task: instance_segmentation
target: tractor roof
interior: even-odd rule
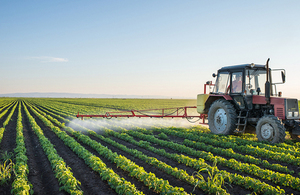
[[[241,65],[237,65],[225,66],[220,69],[219,70],[219,71],[228,70],[243,69],[250,68],[250,69],[252,68],[257,69],[255,68],[262,69],[266,69],[265,65],[249,64],[243,64]]]

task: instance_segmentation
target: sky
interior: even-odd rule
[[[255,0],[251,1],[241,0],[232,1],[178,0],[111,0],[103,1],[99,0],[71,1],[64,0],[40,1],[10,1],[0,0],[0,94],[13,93],[49,92],[66,93],[104,94],[150,96],[160,96],[196,98],[197,94],[203,93],[203,86],[206,81],[215,81],[211,75],[224,66],[250,63],[263,64],[270,58],[270,68],[284,68],[286,72],[286,84],[276,86],[277,90],[283,92],[284,97],[294,97],[300,99],[300,94],[298,78],[300,71],[300,1]]]

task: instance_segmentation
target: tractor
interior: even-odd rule
[[[255,130],[259,141],[266,141],[273,144],[284,142],[287,130],[292,138],[299,138],[300,132],[299,111],[298,100],[294,98],[282,98],[282,92],[277,92],[276,85],[285,83],[285,69],[273,69],[269,68],[269,58],[264,66],[252,63],[240,65],[226,66],[218,70],[217,74],[212,75],[217,78],[214,86],[213,91],[208,94],[199,94],[197,97],[197,113],[207,116],[209,128],[212,133],[227,135],[235,133],[243,133],[249,130]],[[275,71],[279,74],[280,82],[272,82],[272,75]],[[207,81],[206,85],[213,85],[211,81]]]

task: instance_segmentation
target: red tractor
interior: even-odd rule
[[[197,98],[197,111],[202,115],[207,114],[208,122],[209,127],[212,133],[217,134],[229,135],[235,132],[242,133],[251,128],[255,130],[259,141],[267,141],[271,143],[279,143],[285,141],[286,131],[289,131],[292,137],[297,139],[300,134],[299,121],[299,108],[297,99],[281,97],[282,93],[280,92],[277,93],[276,84],[280,84],[285,83],[285,69],[279,69],[271,70],[269,67],[269,58],[266,65],[246,64],[242,65],[226,66],[218,70],[217,75],[213,73],[213,77],[217,77],[213,91],[208,94],[199,94]],[[281,74],[282,82],[276,83],[272,83],[272,73],[275,71]],[[211,85],[211,81],[206,84]]]

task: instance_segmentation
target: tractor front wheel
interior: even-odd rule
[[[208,114],[208,121],[209,127],[212,133],[216,134],[220,134],[227,135],[232,134],[236,128],[237,118],[236,110],[233,105],[229,102],[223,99],[218,99],[220,100],[217,100],[210,106]]]
[[[268,142],[273,144],[275,143],[279,143],[284,142],[286,134],[285,131],[286,130],[283,124],[279,118],[272,115],[266,115],[268,116],[263,116],[258,122],[256,127],[256,131],[257,137],[259,141],[268,141]]]

